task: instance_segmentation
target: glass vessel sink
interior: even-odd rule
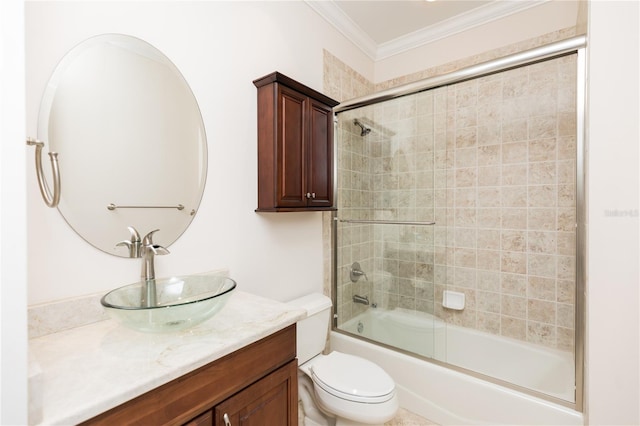
[[[113,290],[102,297],[101,303],[112,317],[118,320],[124,325],[135,330],[147,332],[162,332],[182,330],[196,325],[210,318],[221,310],[236,287],[235,280],[219,275],[190,275],[156,279],[145,282],[141,281]]]

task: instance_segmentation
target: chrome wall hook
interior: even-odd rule
[[[42,166],[42,150],[44,146],[44,142],[31,138],[27,138],[26,145],[34,146],[36,147],[35,156],[35,164],[39,188],[45,203],[47,206],[52,208],[57,207],[60,197],[60,179],[57,155],[59,155],[55,152],[50,152],[49,155],[51,163],[53,180],[53,195],[50,191],[44,177]]]

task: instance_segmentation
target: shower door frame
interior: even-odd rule
[[[450,73],[428,78],[365,96],[343,102],[334,108],[334,135],[339,135],[337,114],[350,110],[429,90],[552,59],[570,55],[577,54],[576,67],[576,254],[575,285],[575,337],[574,341],[575,379],[575,401],[571,402],[534,391],[445,363],[425,358],[428,361],[517,390],[522,391],[570,408],[580,412],[584,411],[584,354],[585,332],[585,258],[586,236],[585,190],[585,151],[586,71],[586,53],[587,39],[585,35],[581,35],[461,69]],[[337,245],[338,211],[333,211],[331,219],[331,245],[332,249],[331,262],[332,299],[334,310],[332,325],[332,330],[340,331],[337,327],[337,315],[335,311],[337,304]],[[334,179],[334,205],[337,205],[337,179]],[[338,159],[336,154],[333,167],[337,177]],[[334,152],[338,152],[337,147],[338,137],[334,137]]]

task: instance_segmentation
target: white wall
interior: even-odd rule
[[[27,424],[27,380],[26,283],[26,199],[24,125],[24,34],[23,5],[21,0],[3,0],[0,5],[0,214],[0,424],[5,425]]]
[[[587,412],[589,425],[640,425],[640,361],[639,222],[639,116],[640,4],[636,2],[615,2],[595,1],[590,3],[588,51],[588,94],[589,98],[588,121],[588,262],[587,303],[588,318],[587,349]]]
[[[189,228],[170,248],[171,254],[156,259],[156,275],[183,274],[228,268],[240,289],[284,301],[310,291],[322,291],[322,226],[320,213],[257,214],[256,91],[252,80],[277,70],[319,91],[323,89],[323,48],[366,65],[365,56],[303,2],[26,2],[27,133],[36,136],[39,103],[46,83],[58,60],[76,44],[93,35],[111,32],[130,34],[149,42],[168,56],[185,76],[199,102],[208,138],[209,162],[207,182],[200,210]],[[28,163],[29,305],[103,291],[138,280],[141,260],[114,257],[98,251],[75,234],[56,210],[45,207],[38,191],[33,165]],[[123,238],[114,235],[114,242]]]

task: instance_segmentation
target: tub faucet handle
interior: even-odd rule
[[[351,267],[350,272],[350,279],[353,283],[357,282],[360,278],[360,277],[364,276],[365,280],[368,281],[367,275],[366,274],[361,268],[359,262],[354,262]]]

